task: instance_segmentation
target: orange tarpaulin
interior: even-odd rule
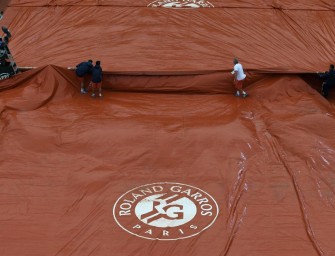
[[[223,1],[222,0],[200,1],[191,0],[189,1],[184,1],[185,2],[204,3],[210,3],[209,7],[210,6],[217,8],[223,7],[238,8],[259,8],[264,9],[269,8],[294,9],[307,10],[311,9],[320,10],[334,10],[334,6],[333,1],[329,0],[317,1],[319,0],[300,0],[299,2],[290,0],[266,0],[244,1],[227,0]],[[175,2],[182,2],[182,1],[176,1],[162,0],[158,1],[150,0],[149,1],[143,0],[11,0],[10,6],[52,6],[73,5],[77,6],[84,5],[115,6],[135,6],[139,7],[150,6],[151,3],[158,2],[162,3]]]
[[[306,8],[302,11],[301,4],[290,1],[257,1],[252,3],[228,1],[209,1],[216,7],[192,9],[151,8],[144,1],[34,1],[12,0],[0,25],[7,24],[13,36],[9,45],[18,66],[38,67],[0,82],[0,255],[115,256],[180,255],[204,256],[235,255],[311,256],[335,254],[333,239],[335,224],[334,196],[335,186],[334,158],[335,139],[333,133],[335,126],[333,105],[319,94],[321,80],[312,72],[326,69],[334,59],[334,13],[331,1],[306,1]],[[73,70],[66,69],[90,58],[101,60],[104,71],[102,99],[79,93],[79,83]],[[239,56],[247,75],[245,86],[249,94],[247,98],[235,97],[231,72],[234,56]],[[282,9],[270,8],[274,6],[287,6]]]
[[[171,94],[107,92],[102,100],[78,94],[74,72],[59,67],[49,66],[24,73],[1,83],[1,122],[2,138],[0,174],[1,228],[0,232],[2,252],[7,255],[201,255],[293,255],[332,255],[335,249],[332,242],[335,216],[333,208],[333,155],[334,139],[331,132],[334,128],[333,108],[318,93],[297,76],[269,76],[249,86],[250,97],[246,99],[237,98],[229,94]],[[162,186],[170,196],[185,196],[184,200],[190,200],[189,193],[200,193],[196,199],[213,198],[205,209],[216,208],[217,218],[201,219],[201,205],[193,203],[195,215],[194,220],[177,227],[177,233],[171,228],[162,228],[145,224],[138,219],[134,212],[125,220],[117,214],[131,206],[124,203],[145,198],[142,191],[151,191],[154,196],[153,185],[159,192]],[[211,224],[205,221],[215,221],[207,229],[194,231],[190,226]],[[169,230],[172,240],[156,240],[170,237],[162,234],[163,230]],[[143,190],[130,191],[148,184]],[[121,228],[116,221],[126,226]],[[134,230],[137,224],[142,227]]]
[[[39,67],[50,64],[69,67],[89,58],[101,60],[104,71],[127,72],[177,72],[186,71],[190,73],[232,69],[232,58],[237,55],[248,70],[275,72],[313,72],[326,69],[335,58],[334,51],[335,34],[333,28],[335,21],[334,11],[292,10],[233,8],[213,8],[183,9],[100,6],[68,6],[33,7],[10,7],[2,23],[9,26],[13,35],[11,49],[19,66],[28,66]]]

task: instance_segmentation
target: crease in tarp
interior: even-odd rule
[[[318,253],[320,255],[324,255],[324,253],[319,243],[316,238],[311,225],[309,221],[309,214],[307,209],[305,200],[295,176],[295,172],[292,169],[287,162],[287,159],[285,159],[286,152],[282,149],[282,147],[271,133],[269,132],[270,137],[266,138],[272,143],[276,145],[272,148],[274,148],[277,150],[273,152],[277,154],[277,157],[285,168],[291,179],[294,188],[296,192],[296,195],[300,205],[300,207],[302,218],[305,224],[306,230],[306,232],[313,245],[315,249]]]
[[[228,237],[223,251],[221,255],[227,255],[231,246],[234,241],[235,237],[239,230],[239,229],[243,222],[243,218],[246,217],[247,209],[247,204],[242,206],[244,209],[240,217],[236,208],[239,203],[240,199],[243,195],[248,189],[247,187],[247,183],[245,183],[246,170],[246,166],[241,166],[237,176],[237,180],[232,189],[232,193],[229,197],[229,214],[227,217],[227,224],[229,231]]]
[[[277,145],[277,148],[279,148],[278,153],[278,158],[280,158],[283,164],[283,165],[289,174],[292,180],[292,184],[293,184],[296,191],[297,197],[300,203],[301,208],[300,206],[302,216],[305,223],[306,228],[306,232],[312,243],[319,255],[324,255],[324,252],[318,241],[315,236],[312,225],[310,224],[309,217],[309,213],[306,206],[306,202],[303,194],[302,193],[297,181],[296,182],[295,172],[290,167],[285,158],[285,154],[281,147],[282,146]]]
[[[297,182],[296,173],[290,165],[290,161],[285,157],[289,154],[288,150],[284,150],[284,148],[274,134],[271,133],[271,129],[267,129],[267,119],[262,121],[264,127],[261,129],[266,130],[267,135],[263,138],[269,142],[269,144],[273,144],[272,149],[272,153],[276,155],[276,157],[282,164],[289,175],[291,179],[292,184],[296,193],[297,198],[299,202],[302,218],[305,224],[306,232],[314,247],[318,254],[319,255],[327,255],[321,245],[317,238],[315,233],[313,230],[313,226],[310,222],[310,216],[307,205],[306,200],[298,181]],[[265,109],[273,115],[270,109],[268,109],[262,101],[258,98],[257,102],[261,107],[261,108]]]
[[[4,96],[1,100],[1,113],[7,109],[10,110],[31,111],[39,108],[51,101],[60,100],[67,98],[72,97],[75,90],[74,80],[69,78],[72,72],[65,75],[62,73],[67,72],[66,69],[59,68],[52,66],[46,66],[38,69],[16,75],[8,79],[1,81],[0,86],[0,91],[2,91]],[[68,95],[64,95],[61,91],[68,91]],[[14,96],[17,91],[21,98]]]

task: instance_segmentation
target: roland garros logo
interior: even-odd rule
[[[206,8],[211,7],[215,7],[210,2],[203,0],[156,0],[158,1],[154,1],[149,4],[148,3],[148,7],[156,7],[175,8],[198,8],[202,7]]]
[[[187,238],[197,235],[211,226],[216,220],[219,211],[218,206],[213,197],[206,192],[198,188],[185,184],[164,182],[166,183],[156,183],[144,185],[133,189],[122,195],[116,202],[113,209],[113,215],[118,225],[127,232],[136,236],[148,239],[167,240],[175,240]]]

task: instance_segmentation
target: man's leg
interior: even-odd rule
[[[329,89],[328,85],[324,82],[322,85],[322,94],[326,99],[328,97]]]
[[[237,86],[236,86],[239,90],[241,93],[240,95],[243,97],[246,97],[248,94],[243,90],[243,86],[244,80],[240,80],[238,81],[237,82]]]
[[[239,84],[240,83],[236,80],[234,80],[234,84],[236,92],[235,91],[235,96],[237,96],[237,97],[241,96]]]
[[[102,97],[102,85],[101,81],[98,85],[99,93],[99,97]]]
[[[92,93],[91,96],[94,97],[95,97],[96,88],[96,84],[92,82],[91,81],[90,85],[92,89]]]
[[[83,93],[86,93],[86,91],[84,87],[84,77],[78,77],[79,81],[80,79],[81,93],[85,94]]]

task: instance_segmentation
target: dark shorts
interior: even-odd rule
[[[84,77],[77,76],[77,79],[81,82],[85,81],[84,80]]]
[[[242,80],[235,80],[234,83],[236,89],[241,90],[243,86],[244,79]]]

